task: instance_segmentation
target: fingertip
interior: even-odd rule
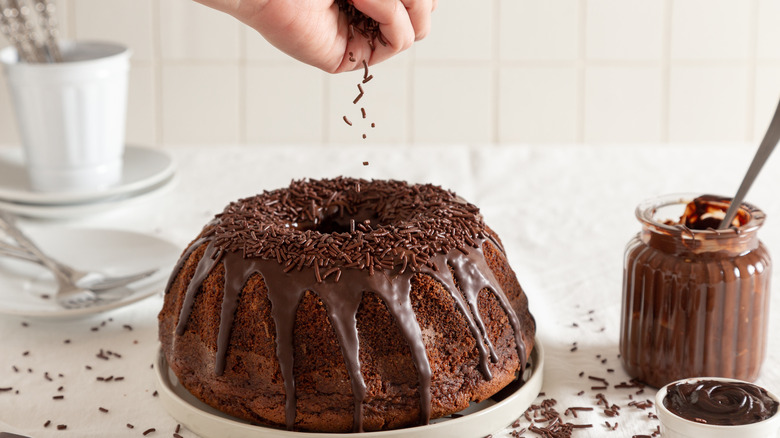
[[[430,21],[429,21],[419,28],[415,28],[415,41],[419,41],[423,39],[429,35],[431,26],[430,25]]]
[[[415,32],[415,41],[418,41],[424,38],[429,34],[431,26],[431,12],[435,7],[434,0],[400,0],[406,10],[407,13]]]

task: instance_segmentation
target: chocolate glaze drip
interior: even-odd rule
[[[776,414],[778,407],[778,402],[769,396],[764,389],[748,383],[713,380],[703,380],[691,383],[680,382],[669,387],[663,401],[665,407],[674,414],[688,420],[706,424],[721,425],[738,425],[754,423],[767,419]]]
[[[177,336],[185,332],[188,319],[201,284],[221,261],[225,267],[225,283],[218,339],[215,371],[219,376],[224,372],[227,349],[238,299],[243,287],[251,275],[258,273],[263,277],[268,290],[277,335],[277,355],[286,391],[286,423],[291,429],[295,419],[295,383],[293,375],[293,331],[297,308],[305,292],[311,291],[318,295],[325,305],[340,345],[351,381],[355,405],[354,430],[362,431],[362,403],[366,393],[366,386],[360,373],[359,348],[356,316],[363,292],[374,292],[384,301],[410,346],[413,360],[419,376],[422,422],[426,423],[430,420],[431,384],[431,372],[420,327],[417,323],[410,299],[412,272],[367,275],[359,269],[343,270],[340,280],[317,283],[307,271],[283,272],[276,261],[257,259],[246,259],[238,252],[228,252],[219,257],[217,248],[209,242],[186,292],[177,329]],[[497,281],[484,260],[481,247],[463,252],[456,250],[434,258],[433,269],[425,268],[422,272],[432,276],[445,286],[468,322],[480,353],[480,368],[486,379],[491,379],[487,360],[497,361],[492,344],[485,334],[485,327],[477,306],[478,293],[486,287],[496,296],[507,315],[514,332],[518,356],[523,363],[527,352],[521,334],[519,321]],[[186,251],[191,254],[204,240],[198,240]],[[485,345],[490,351],[489,359]]]
[[[406,223],[399,229],[384,230],[379,223],[386,221],[388,211],[409,213],[415,210],[406,204],[388,200],[386,193],[361,191],[360,187],[372,184],[361,180],[340,180],[339,188],[358,186],[352,195],[359,194],[380,208],[370,209],[339,201],[343,193],[332,193],[325,197],[311,194],[304,188],[306,196],[329,200],[323,205],[306,208],[310,222],[305,227],[318,226],[331,232],[312,235],[311,230],[283,255],[278,247],[268,248],[254,238],[249,244],[237,245],[235,241],[258,236],[254,230],[247,231],[245,218],[256,216],[256,212],[251,212],[254,202],[241,201],[233,204],[204,230],[201,237],[190,245],[174,269],[171,283],[193,251],[206,244],[204,253],[187,288],[176,329],[176,335],[184,335],[200,286],[220,263],[224,266],[224,290],[217,343],[215,371],[218,376],[224,373],[229,341],[239,297],[248,279],[255,274],[261,275],[266,286],[276,330],[276,352],[286,392],[285,414],[287,427],[293,429],[296,413],[294,366],[294,325],[298,306],[307,290],[316,294],[324,304],[341,349],[354,395],[354,431],[363,431],[363,403],[366,393],[366,384],[361,373],[356,315],[364,292],[372,292],[381,298],[408,343],[419,380],[421,423],[428,423],[431,415],[431,370],[421,332],[410,299],[412,279],[415,275],[430,275],[444,285],[468,323],[480,355],[480,369],[486,379],[491,379],[488,360],[497,361],[495,349],[486,335],[486,329],[478,308],[479,291],[487,288],[498,300],[507,315],[514,334],[522,375],[526,356],[519,320],[497,280],[485,261],[482,247],[490,233],[482,233],[481,218],[469,211],[470,205],[458,200],[454,206],[446,203],[453,194],[437,188],[427,201],[461,222],[461,226],[442,238],[421,244],[398,244],[426,227],[440,231],[442,225],[429,218],[427,223]],[[323,253],[338,239],[344,239],[345,250],[336,255],[344,259],[338,267],[319,272],[334,262],[330,258],[310,263],[289,260],[308,260],[294,251],[300,248],[312,248],[321,242],[326,248],[307,259],[324,258]],[[361,263],[355,263],[355,248],[362,248],[361,241],[368,241],[381,251],[372,258],[369,250]],[[265,199],[265,207],[279,208],[290,200]],[[273,244],[280,237],[270,227],[260,228]],[[345,211],[357,217],[367,233],[355,230],[355,219],[348,219]],[[419,205],[421,186],[408,186],[417,194],[412,203]],[[377,244],[381,239],[395,237],[393,246]],[[337,233],[349,223],[350,233]],[[382,262],[393,256],[392,263]],[[457,231],[463,232],[465,237],[458,237]],[[295,221],[298,227],[307,222]],[[265,258],[256,254],[270,254]]]

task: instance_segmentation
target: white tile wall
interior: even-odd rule
[[[241,119],[240,114],[239,69],[235,64],[211,63],[204,64],[196,63],[176,63],[163,66],[161,74],[161,134],[163,144],[237,142],[240,138]]]
[[[660,142],[663,133],[662,120],[662,84],[660,68],[653,66],[596,66],[587,69],[585,83],[585,102],[584,141],[589,142]]]
[[[395,62],[382,64],[371,67],[369,71],[375,78],[362,85],[363,70],[337,75],[326,75],[328,106],[325,112],[326,141],[331,144],[384,142],[385,143],[403,143],[409,140],[412,110],[410,100],[408,73],[409,55],[405,54]],[[364,88],[364,96],[356,103],[352,103],[359,94],[358,83]],[[352,126],[347,125],[343,119],[344,115],[352,122]],[[366,119],[362,117],[361,107],[366,110]],[[366,133],[366,139],[361,138]],[[376,124],[372,129],[371,123]]]
[[[747,60],[750,56],[752,39],[751,34],[755,32],[754,16],[757,2],[749,0],[674,0],[671,18],[671,56],[673,60]]]
[[[300,69],[295,66],[281,65],[266,66],[253,64],[246,67],[244,102],[245,126],[245,140],[254,143],[318,143],[323,137],[323,114],[325,90],[324,73],[314,69]],[[286,88],[286,99],[275,99],[269,97],[277,94],[280,84],[295,84]],[[273,106],[267,103],[273,99]]]
[[[577,141],[578,125],[578,77],[576,68],[567,67],[520,66],[501,68],[499,77],[498,110],[498,141],[506,143],[515,142],[548,143],[571,143]]]
[[[71,0],[74,5],[72,9],[73,38],[85,40],[94,39],[105,39],[129,43],[133,49],[133,61],[148,63],[153,61],[156,57],[154,40],[155,36],[154,29],[153,9],[157,4],[151,0]]]
[[[497,21],[500,51],[500,59],[508,61],[575,61],[579,55],[581,24],[581,13],[583,1],[561,0],[499,0],[499,17]],[[440,1],[440,7],[447,8],[446,1]],[[469,14],[468,9],[461,13]]]
[[[436,29],[415,47],[415,59],[422,61],[439,61],[454,60],[487,62],[491,60],[493,39],[492,28],[494,3],[482,0],[481,7],[474,7],[474,0],[442,0],[446,5],[438,10],[432,17],[432,29]]]
[[[238,21],[227,15],[215,11],[191,0],[166,0],[154,3],[158,7],[160,44],[161,56],[163,61],[205,61],[225,63],[230,62],[238,62],[241,54],[241,42],[240,38],[242,25]],[[117,0],[108,0],[109,4]],[[105,2],[106,0],[93,0]]]
[[[756,29],[757,33],[757,58],[760,60],[769,60],[780,61],[780,26],[777,22],[777,17],[780,17],[780,1],[774,0],[759,0],[757,13],[758,17],[758,21]]]
[[[660,61],[663,55],[664,35],[664,18],[667,13],[667,3],[662,1],[632,0],[589,0],[586,7],[585,28],[586,57],[591,60],[636,61],[641,60]]]
[[[772,116],[778,107],[777,90],[780,90],[780,65],[773,66],[759,67],[756,72],[755,97],[756,95],[754,113],[755,113],[753,131],[753,138],[759,141],[766,131]]]
[[[713,142],[756,141],[760,139],[780,97],[780,0],[464,0],[441,0],[434,15],[432,33],[408,52],[370,69],[375,76],[359,105],[352,105],[363,72],[330,75],[296,62],[270,45],[259,34],[231,17],[188,0],[58,0],[61,29],[65,38],[118,40],[133,48],[127,130],[127,142],[152,145],[202,143],[301,144],[442,143]],[[4,85],[0,85],[0,144],[19,142],[10,95]],[[354,123],[350,128],[341,118],[346,115]],[[361,118],[360,107],[367,109],[367,119]],[[0,36],[0,48],[9,44]]]
[[[752,134],[752,127],[748,131],[748,117],[751,112],[749,105],[748,69],[742,66],[701,66],[697,65],[691,66],[673,66],[671,73],[670,100],[670,142],[739,142]]]
[[[493,127],[493,107],[491,103],[493,79],[489,65],[464,66],[454,69],[449,66],[416,66],[413,77],[414,89],[412,106],[413,118],[413,140],[425,143],[443,142],[450,143],[482,143],[490,141]]]

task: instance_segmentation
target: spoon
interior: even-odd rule
[[[780,101],[764,137],[735,196],[732,200],[726,214],[717,229],[721,230],[728,228],[742,203],[749,189],[771,153],[774,149],[780,139]]]

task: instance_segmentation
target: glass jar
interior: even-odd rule
[[[697,198],[677,195],[664,197],[644,202],[637,207],[636,215],[643,228],[627,245],[624,257],[624,267],[620,348],[622,364],[632,377],[656,387],[684,378],[704,376],[732,378],[751,381],[756,379],[765,356],[771,272],[771,260],[767,250],[756,234],[766,218],[763,212],[750,204],[743,203],[731,227],[724,230],[715,230],[729,205],[730,199],[708,195]]]

